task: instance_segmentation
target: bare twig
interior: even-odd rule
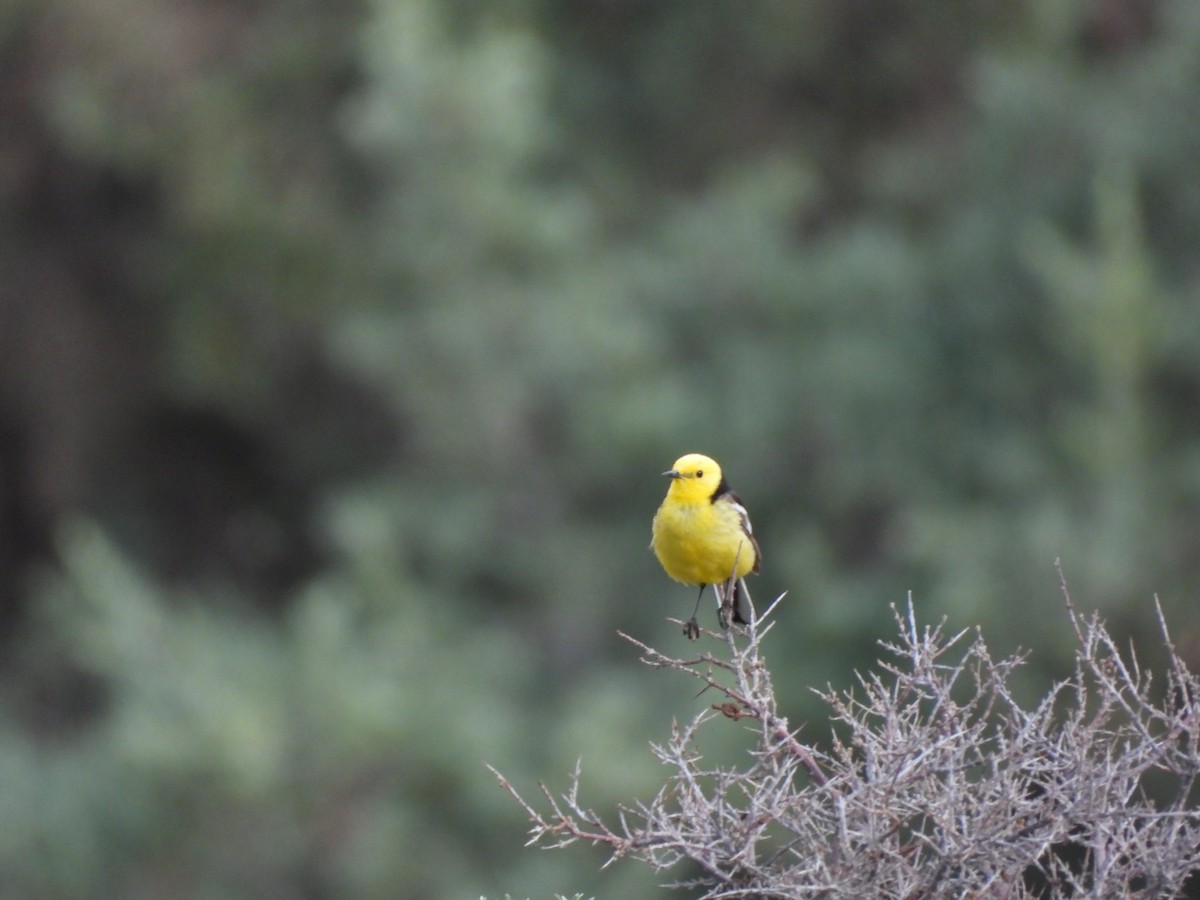
[[[1150,898],[1175,895],[1200,861],[1200,815],[1192,793],[1200,774],[1200,684],[1175,651],[1160,607],[1156,611],[1169,662],[1164,697],[1155,700],[1151,678],[1130,650],[1122,653],[1097,616],[1083,617],[1073,604],[1059,565],[1060,585],[1077,642],[1074,675],[1055,684],[1029,709],[1015,699],[1008,683],[1023,656],[993,660],[979,632],[945,633],[945,622],[921,627],[911,602],[894,612],[899,637],[882,645],[884,657],[874,672],[861,673],[853,691],[818,691],[836,724],[824,750],[805,744],[777,710],[776,695],[761,651],[778,599],[744,629],[702,633],[722,649],[677,659],[623,633],[649,667],[679,671],[719,697],[652,750],[671,773],[652,801],[618,809],[613,827],[579,804],[579,766],[562,796],[541,787],[545,811],[524,799],[498,771],[492,772],[530,818],[530,842],[556,848],[581,840],[608,847],[610,859],[635,858],[663,871],[690,860],[696,875],[674,884],[710,898],[791,897],[1005,898],[1087,896]],[[707,768],[695,747],[696,734],[722,721],[740,723],[750,736],[745,763],[737,769]]]

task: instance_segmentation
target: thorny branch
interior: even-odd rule
[[[673,725],[669,741],[651,748],[671,773],[653,800],[617,808],[610,823],[579,803],[580,765],[561,796],[540,785],[544,805],[529,802],[494,768],[493,773],[529,816],[531,843],[557,849],[581,840],[609,848],[610,860],[633,857],[660,871],[691,863],[687,876],[671,885],[696,891],[705,898],[953,898],[1158,897],[1176,895],[1200,861],[1200,812],[1194,790],[1200,770],[1200,683],[1179,656],[1155,604],[1168,664],[1164,686],[1156,690],[1131,651],[1122,653],[1098,617],[1079,615],[1062,578],[1067,617],[1077,639],[1075,670],[1029,709],[1015,699],[1008,683],[1022,656],[993,660],[979,632],[944,633],[944,624],[919,627],[912,604],[894,612],[899,638],[882,644],[884,658],[849,691],[818,691],[835,724],[822,749],[803,742],[782,715],[761,651],[778,599],[745,631],[703,632],[720,650],[677,659],[622,633],[649,667],[675,670],[694,678],[718,699],[686,725]],[[737,769],[706,768],[695,746],[696,734],[725,719],[751,726],[745,764]]]

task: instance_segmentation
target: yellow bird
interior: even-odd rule
[[[719,465],[707,455],[691,453],[679,458],[664,475],[672,479],[667,493],[653,520],[651,546],[667,574],[676,581],[699,586],[697,609],[705,588],[710,584],[715,586],[721,611],[720,620],[722,627],[727,627],[731,613],[733,622],[748,624],[752,614],[749,598],[743,579],[746,574],[760,571],[761,553],[753,534],[747,512],[737,495],[731,491]],[[699,636],[695,612],[684,630],[689,637]],[[733,579],[732,597],[725,595],[722,588]]]

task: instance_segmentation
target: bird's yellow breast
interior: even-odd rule
[[[737,578],[743,577],[753,569],[756,559],[754,546],[744,533],[738,511],[727,503],[704,500],[698,503],[673,502],[670,494],[654,517],[652,529],[652,548],[669,577],[686,584],[701,585],[725,582],[734,572],[735,561]]]

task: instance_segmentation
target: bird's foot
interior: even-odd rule
[[[683,631],[684,635],[690,640],[695,640],[699,638],[701,631],[697,620],[694,616],[684,624]]]

